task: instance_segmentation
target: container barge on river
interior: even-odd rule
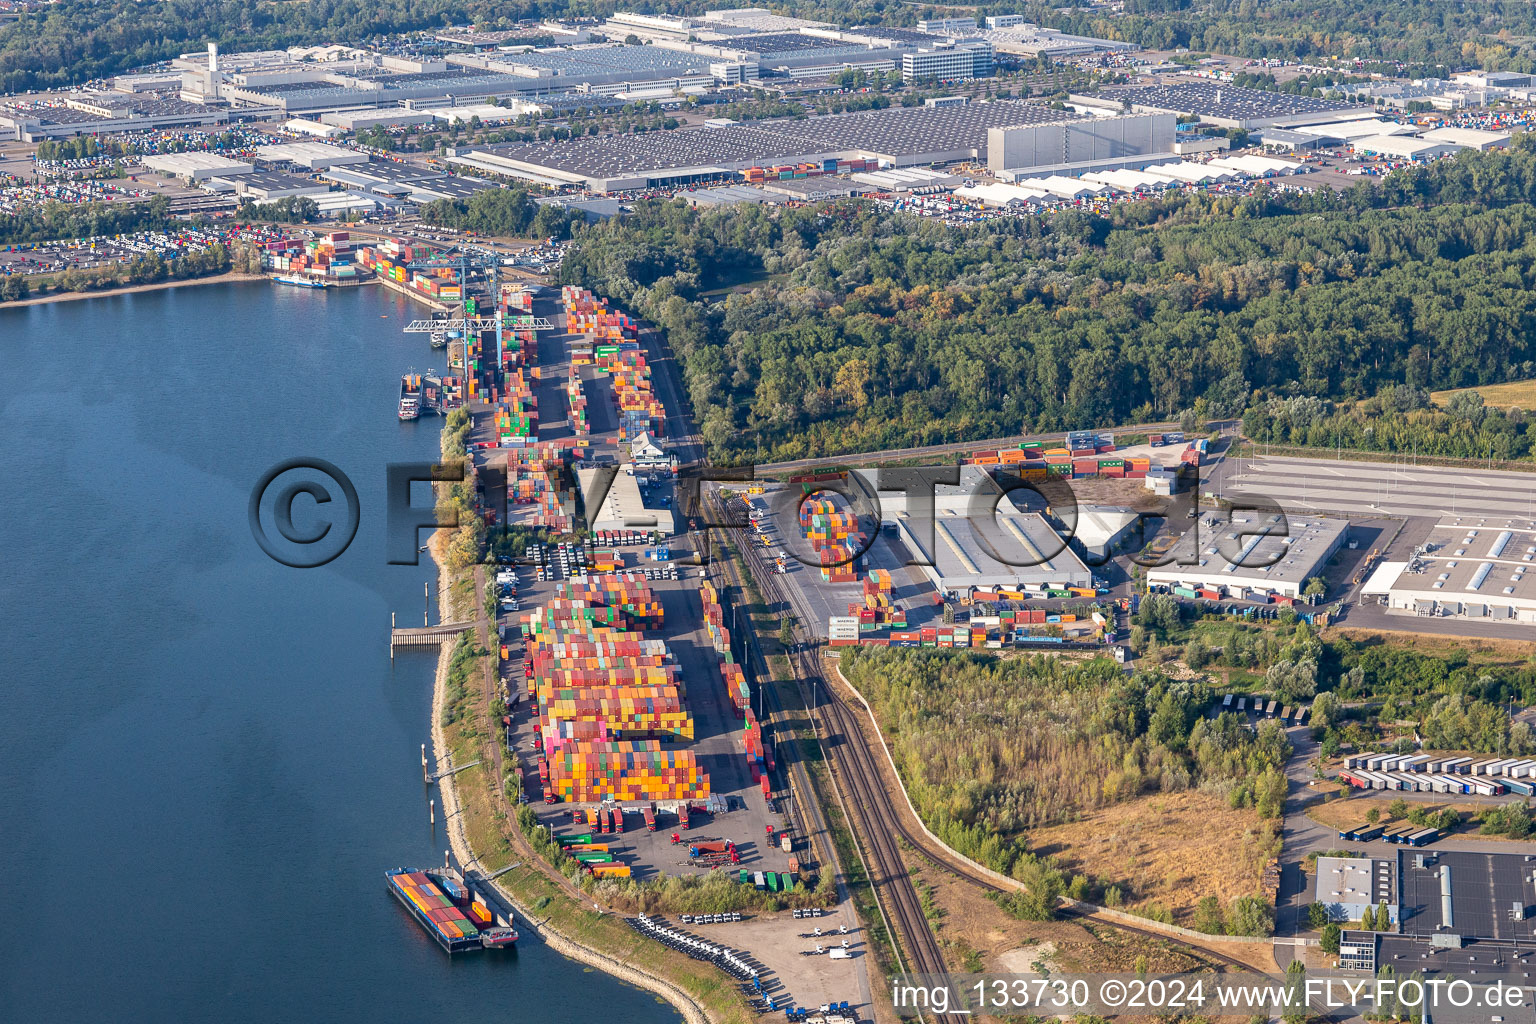
[[[465,885],[463,878],[455,872],[440,870],[420,870],[401,867],[385,872],[389,890],[426,931],[450,954],[485,949],[512,948],[518,936],[510,921],[498,925],[495,915],[483,901]]]
[[[435,412],[445,415],[463,404],[461,377],[447,375],[407,373],[402,375],[398,415],[400,420],[414,420],[423,412]]]

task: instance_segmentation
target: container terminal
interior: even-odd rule
[[[389,890],[426,931],[450,954],[480,950],[512,948],[519,936],[510,921],[499,923],[489,907],[466,885],[461,875],[448,870],[423,870],[401,867],[385,872]]]

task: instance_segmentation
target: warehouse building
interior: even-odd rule
[[[1465,938],[1502,941],[1530,938],[1529,909],[1536,901],[1536,888],[1526,856],[1516,853],[1505,854],[1440,852],[1420,857],[1404,856],[1400,903],[1403,910],[1403,933],[1421,938],[1438,936],[1454,938],[1459,946]]]
[[[1010,500],[981,466],[961,465],[958,486],[935,485],[931,504],[909,500],[904,491],[876,491],[878,476],[872,471],[859,472],[865,492],[878,495],[882,527],[894,528],[937,590],[958,596],[976,589],[1045,590],[1092,586],[1092,573],[1040,513],[1023,511]]]
[[[1513,138],[1509,133],[1448,126],[1425,131],[1420,137],[1430,142],[1447,143],[1479,151],[1507,147]]]
[[[715,188],[682,192],[676,196],[695,208],[710,208],[743,204],[770,204],[784,201],[784,197],[775,195],[755,186],[747,185],[728,185]]]
[[[371,160],[367,153],[319,142],[293,142],[261,146],[256,149],[256,159],[266,163],[283,163],[313,171],[347,166],[368,164]]]
[[[1298,599],[1311,578],[1325,575],[1327,563],[1347,539],[1349,524],[1346,520],[1292,516],[1265,511],[1233,509],[1229,521],[1207,516],[1185,532],[1171,550],[1168,564],[1147,570],[1147,580],[1153,585],[1213,591],[1222,597],[1266,599],[1271,596]]]
[[[1429,160],[1451,155],[1463,148],[1455,143],[1439,142],[1408,136],[1376,136],[1353,140],[1353,147],[1356,154],[1401,160]]]
[[[130,93],[110,92],[106,93],[88,93],[70,97],[61,103],[0,102],[0,140],[9,139],[33,143],[47,140],[98,134],[223,124],[230,118],[230,111],[188,103],[169,93],[137,92]]]
[[[1453,617],[1517,624],[1536,624],[1536,519],[1496,516],[1450,516],[1443,518],[1409,560],[1382,563],[1361,590],[1362,596],[1381,599],[1390,610],[1423,617]]]
[[[1126,106],[1134,112],[1166,112],[1199,117],[1203,122],[1223,127],[1249,129],[1306,125],[1340,120],[1352,116],[1373,116],[1373,108],[1348,102],[1250,89],[1224,84],[1186,82],[1166,85],[1107,88],[1092,96],[1072,96],[1073,101],[1098,106]]]
[[[1075,550],[1096,564],[1101,564],[1107,558],[1129,545],[1139,549],[1141,514],[1130,508],[1114,506],[1079,506],[1076,512],[1076,521],[1072,531],[1072,541]]]
[[[1350,143],[1358,139],[1392,136],[1414,135],[1417,130],[1415,126],[1378,118],[1357,119],[1302,126],[1295,129],[1298,133],[1315,136],[1326,142],[1337,143]]]
[[[1393,923],[1399,920],[1399,903],[1396,861],[1391,859],[1336,857],[1317,857],[1314,900],[1325,907],[1331,920],[1343,922],[1360,920],[1367,910],[1373,913],[1384,902]]]
[[[1071,35],[1028,22],[1022,14],[986,17],[986,28],[975,34],[990,43],[995,53],[1013,56],[1044,57],[1057,59],[1099,52],[1132,52],[1142,49],[1137,44],[1084,36]]]
[[[183,179],[190,184],[221,176],[247,174],[254,172],[255,168],[253,163],[204,152],[179,153],[147,155],[142,158],[143,165],[168,176]]]
[[[996,174],[1013,173],[1036,168],[1073,165],[1116,164],[1124,158],[1155,155],[1171,157],[1177,127],[1175,115],[1166,113],[1090,118],[1073,116],[1045,123],[994,127],[988,130],[987,167]]]
[[[449,157],[454,164],[558,186],[579,186],[597,192],[706,182],[730,177],[749,168],[788,163],[824,166],[830,161],[858,159],[879,162],[882,169],[986,160],[990,128],[1061,121],[1063,114],[1040,105],[1006,100],[953,107],[898,107],[809,118],[801,121],[691,128],[626,137],[609,136],[478,148]]]
[[[632,464],[619,467],[619,472],[611,477],[606,493],[601,493],[603,472],[597,467],[586,467],[577,469],[577,476],[590,531],[635,529],[656,530],[663,520],[657,509],[646,508]],[[666,528],[670,533],[671,518],[670,514],[665,516]]]
[[[432,123],[437,119],[429,112],[396,107],[376,110],[356,110],[324,113],[319,118],[320,122],[347,130],[363,130],[374,127],[412,126]]]
[[[296,175],[278,172],[263,171],[242,174],[217,175],[206,180],[202,186],[214,192],[230,192],[253,201],[266,202],[286,198],[323,195],[330,191],[329,185]]]

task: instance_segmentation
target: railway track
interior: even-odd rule
[[[897,912],[897,925],[904,935],[925,936],[931,953],[926,962],[938,966],[923,966],[915,953],[910,970],[914,973],[944,972],[943,959],[901,858],[893,833],[928,858],[988,892],[1002,894],[1013,890],[996,882],[945,847],[938,847],[922,830],[909,827],[895,798],[886,788],[873,757],[884,755],[872,751],[856,718],[860,712],[827,683],[817,650],[800,648],[792,659],[796,673],[803,682],[811,682],[812,711],[821,713],[830,733],[822,746],[835,766],[846,765],[843,777],[849,780],[852,799],[870,818],[887,826],[879,831],[888,844],[887,856],[875,853],[879,873],[888,881],[898,877],[902,885],[887,888],[905,889],[911,900],[906,913]],[[1244,972],[1256,968],[1232,956],[1202,947],[1162,932],[1117,921],[1108,923],[1120,930],[1171,943],[1208,960]],[[749,545],[741,545],[749,567],[766,597],[783,607],[791,607],[782,591],[782,579],[768,570],[759,553]],[[1071,907],[1060,907],[1061,915],[1086,921],[1095,920],[1091,915]],[[899,897],[894,891],[891,897],[893,905]],[[878,892],[883,891],[873,878]]]
[[[894,942],[899,967],[909,973],[942,975],[948,972],[941,950],[924,913],[921,900],[903,862],[897,841],[886,824],[898,821],[870,753],[862,742],[844,742],[831,745],[822,739],[824,753],[845,790],[846,806],[861,819],[847,823],[866,854],[870,882]],[[791,667],[800,681],[816,680],[825,691],[815,651],[797,647],[790,655]],[[780,602],[776,580],[764,575],[757,554],[747,551],[748,568],[765,586],[765,597]],[[842,706],[827,704],[824,712],[839,716],[834,732],[847,738],[850,712]],[[937,1022],[948,1022],[951,1016],[923,1015]],[[963,1018],[952,1015],[956,1023]]]

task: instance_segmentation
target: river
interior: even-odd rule
[[[8,880],[0,939],[0,999],[10,1020],[424,1023],[458,1017],[563,1022],[593,1017],[642,1024],[680,1019],[656,998],[525,941],[515,954],[449,959],[384,891],[385,868],[441,864],[446,838],[429,827],[418,750],[427,741],[435,650],[388,658],[389,613],[418,624],[431,567],[386,565],[383,500],[386,463],[435,457],[440,419],[401,423],[394,416],[400,372],[443,365],[443,355],[400,330],[418,309],[379,287],[321,293],[252,283],[194,287],[0,311],[0,351],[13,378],[0,395],[0,461],[8,489],[0,519],[10,563],[0,595],[0,792],[6,796],[0,850]],[[253,540],[246,509],[253,486],[270,466],[303,455],[331,461],[356,483],[362,524],[346,553],[321,569],[291,569],[268,559]]]

